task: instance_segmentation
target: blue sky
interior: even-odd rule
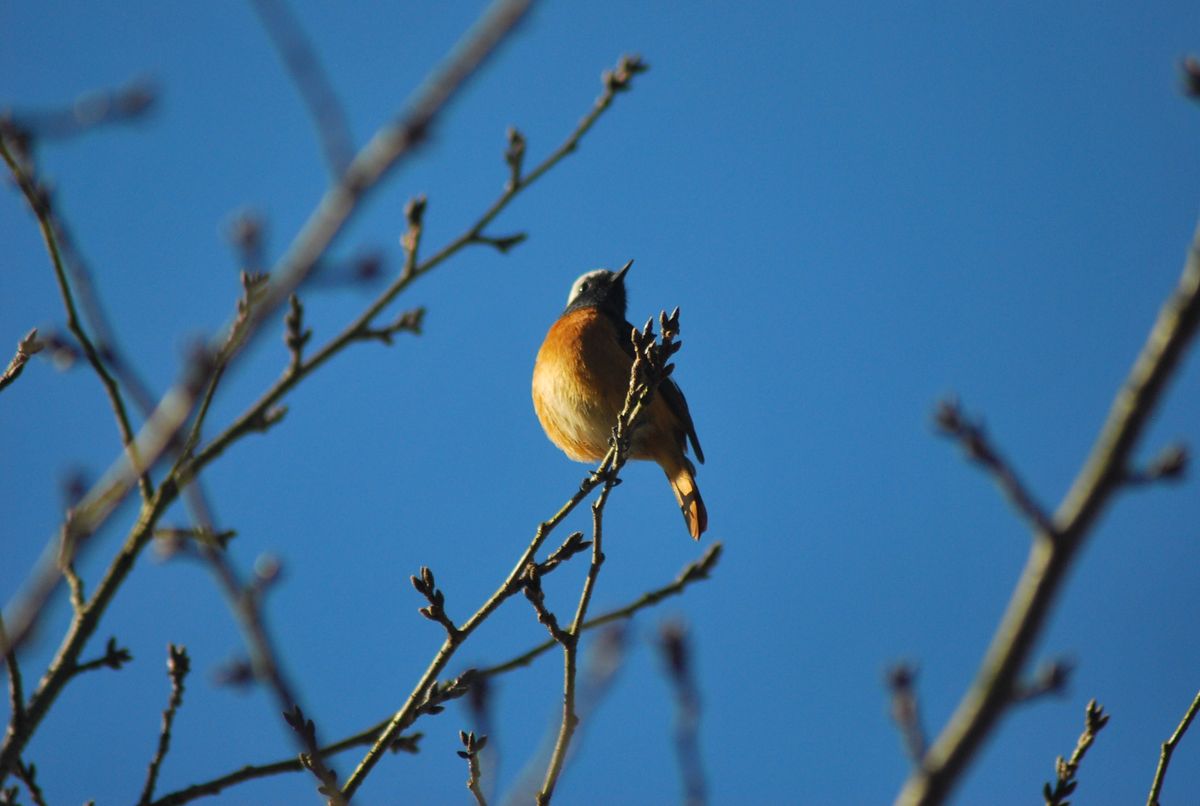
[[[1193,4],[740,4],[699,12],[692,3],[542,5],[438,124],[429,148],[371,199],[337,247],[343,257],[378,249],[396,272],[405,200],[428,193],[426,245],[443,244],[471,223],[502,188],[505,127],[520,126],[534,161],[559,143],[599,93],[599,72],[630,51],[652,64],[572,156],[502,214],[493,231],[530,234],[513,252],[468,251],[411,287],[397,305],[428,307],[424,336],[352,348],[290,395],[288,417],[272,434],[243,440],[206,474],[218,522],[238,531],[232,555],[243,569],[268,552],[286,564],[268,612],[286,664],[326,738],[352,733],[396,710],[441,640],[438,628],[420,618],[408,575],[428,564],[460,619],[494,590],[541,521],[574,491],[583,473],[544,438],[528,400],[533,355],[576,275],[630,259],[630,319],[681,306],[683,331],[677,371],[708,460],[697,477],[725,555],[712,579],[633,621],[629,657],[586,732],[558,793],[562,803],[662,803],[678,799],[670,691],[650,642],[669,615],[689,623],[703,705],[701,744],[714,803],[887,803],[908,772],[881,680],[890,662],[915,661],[926,726],[940,728],[970,680],[1025,559],[1029,537],[990,482],[930,427],[933,402],[957,392],[1049,508],[1066,491],[1181,265],[1200,206],[1200,110],[1178,92],[1177,59],[1199,49]],[[187,345],[227,322],[238,292],[236,261],[221,234],[235,211],[251,207],[267,216],[271,257],[279,255],[325,189],[326,173],[307,113],[252,11],[243,3],[102,5],[44,2],[0,5],[0,100],[18,110],[60,105],[85,92],[149,75],[162,92],[152,117],[38,151],[127,351],[156,391],[174,381]],[[1080,802],[1144,800],[1159,748],[1200,686],[1200,649],[1192,639],[1200,600],[1200,506],[1191,480],[1120,496],[1087,545],[1035,655],[1076,662],[1068,693],[1011,711],[962,784],[957,803],[1036,801],[1057,755],[1071,751],[1092,696],[1113,715],[1081,770]],[[29,748],[51,802],[135,800],[167,696],[165,644],[186,643],[196,666],[159,787],[164,792],[294,751],[269,698],[213,685],[213,670],[240,653],[240,636],[210,577],[200,565],[143,559],[105,619],[89,656],[114,634],[136,657],[124,671],[94,673],[71,684]],[[10,599],[61,517],[60,478],[74,467],[98,474],[120,447],[95,376],[37,361],[0,398],[1,593]],[[357,144],[396,115],[410,91],[480,11],[477,3],[346,6],[303,2],[294,5],[343,101]],[[594,607],[607,610],[667,581],[704,549],[690,542],[658,468],[631,466],[607,509],[606,557]],[[37,230],[16,192],[0,194],[0,345],[13,345],[29,327],[62,328],[64,317]],[[468,803],[456,732],[472,725],[463,707],[425,721],[422,755],[387,757],[361,792],[362,802]],[[495,792],[508,789],[559,709],[561,665],[551,654],[497,687]],[[227,381],[209,422],[228,423],[274,380],[287,358],[274,324]],[[462,650],[453,668],[498,662],[545,637],[528,605],[513,600]],[[1173,439],[1199,445],[1200,374],[1188,359],[1145,438],[1143,459]],[[318,344],[369,302],[373,289],[323,285],[303,294]],[[229,791],[222,804],[311,801],[312,780],[296,774]],[[1200,790],[1200,736],[1176,753],[1164,794],[1176,801]],[[61,601],[23,662],[31,686],[68,619]],[[81,568],[94,584],[133,513],[125,507]],[[582,579],[583,563],[546,581],[552,607],[566,611]],[[345,776],[358,757],[348,753],[333,764]]]

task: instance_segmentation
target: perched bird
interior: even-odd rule
[[[634,355],[630,334],[634,327],[626,320],[627,295],[624,280],[632,260],[617,273],[603,268],[581,275],[571,287],[566,308],[550,328],[536,358],[531,392],[537,416],[549,439],[573,460],[592,463],[603,458],[609,449],[609,439],[625,401]],[[699,462],[705,461],[684,395],[672,379],[663,380],[633,435],[630,458],[654,460],[667,475],[691,536],[697,540],[707,527],[707,513],[695,481],[695,468],[684,452],[689,440]]]

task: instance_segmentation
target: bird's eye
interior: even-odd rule
[[[580,292],[586,291],[589,285],[589,283],[585,282],[580,284],[579,289]]]

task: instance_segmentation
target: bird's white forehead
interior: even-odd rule
[[[583,274],[575,280],[571,287],[568,297],[567,304],[569,305],[581,293],[583,284],[612,274],[612,272],[606,269],[596,269]]]

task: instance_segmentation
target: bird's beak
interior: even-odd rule
[[[616,274],[614,280],[618,283],[622,283],[627,272],[634,262],[631,258]]]

